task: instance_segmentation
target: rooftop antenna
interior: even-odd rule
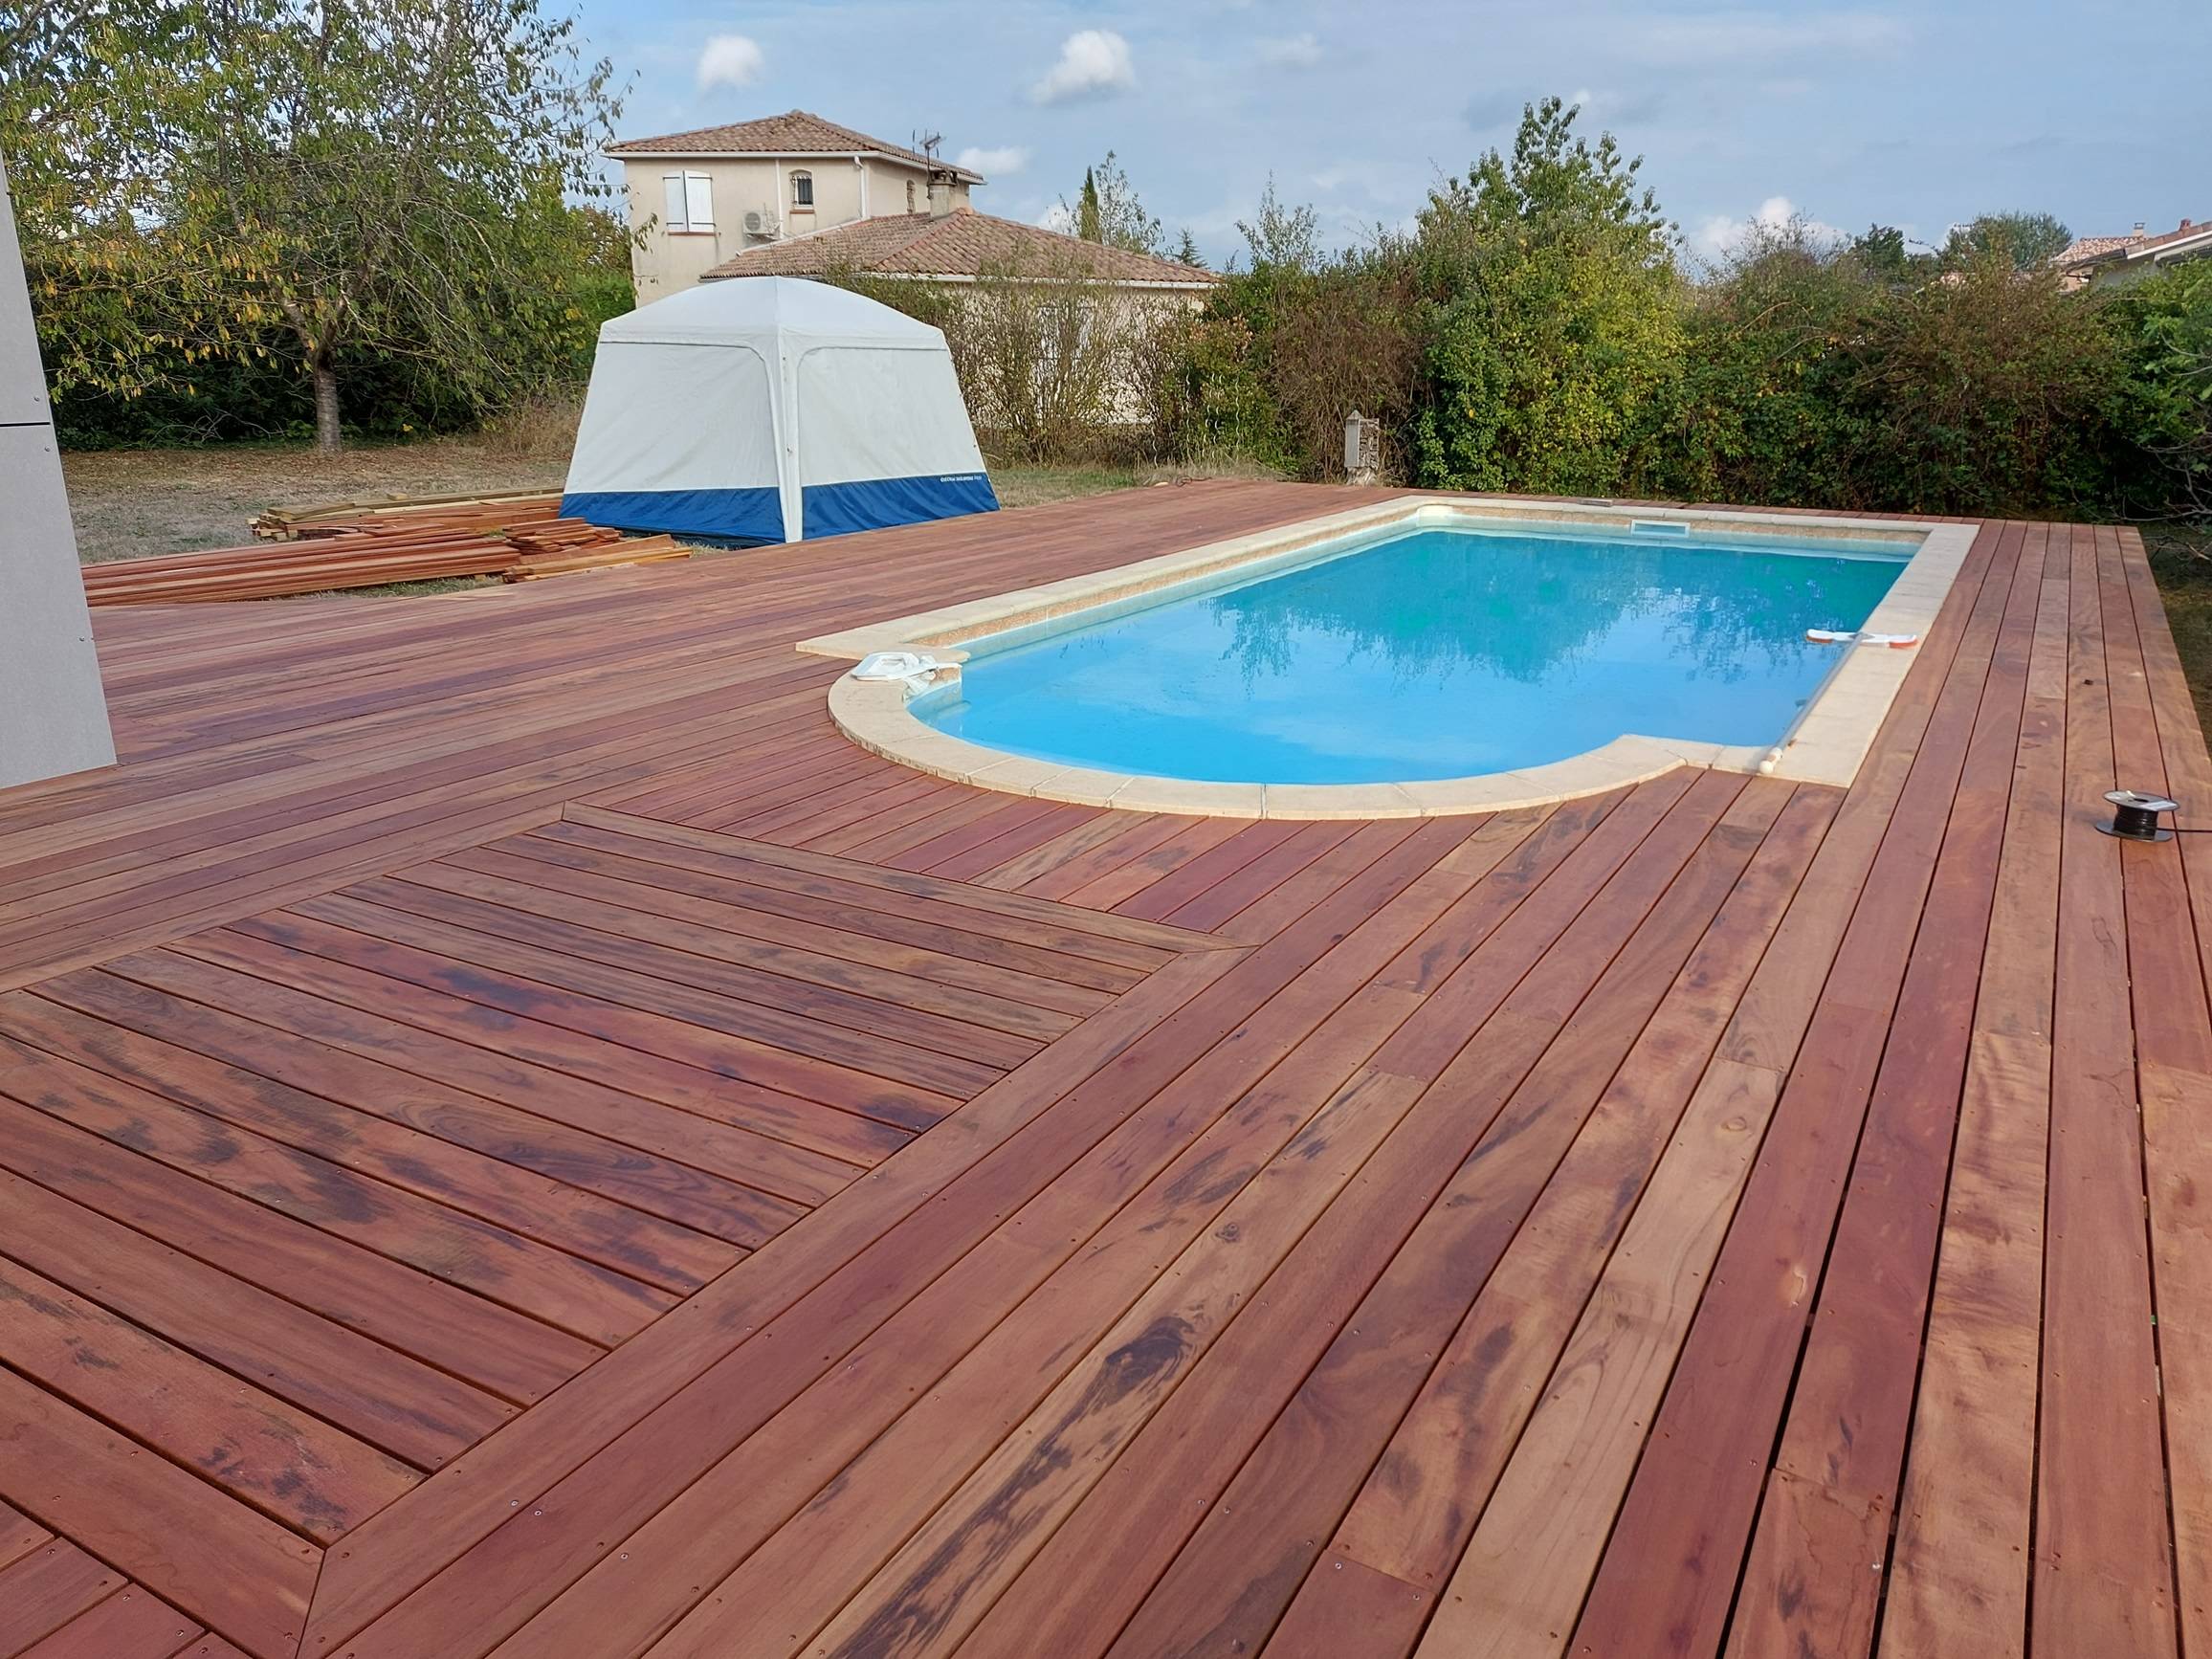
[[[938,158],[938,148],[942,141],[942,134],[935,131],[924,134],[916,134],[915,139],[916,148],[935,163]]]

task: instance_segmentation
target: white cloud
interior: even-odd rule
[[[989,176],[1009,177],[1023,171],[1029,152],[1022,146],[1009,146],[992,147],[970,146],[962,150],[955,159],[956,165],[964,169]]]
[[[1585,86],[1575,91],[1565,101],[1581,111],[1584,123],[1643,122],[1654,119],[1664,106],[1661,95],[1653,89],[1626,94],[1604,89],[1594,90]]]
[[[1258,44],[1258,55],[1262,63],[1271,67],[1290,69],[1306,69],[1316,67],[1323,62],[1325,54],[1313,33],[1303,33],[1290,37],[1262,39]]]
[[[1796,221],[1809,238],[1819,243],[1844,240],[1845,232],[1817,219],[1802,215],[1788,197],[1778,195],[1767,198],[1748,220],[1725,214],[1708,215],[1690,238],[1693,249],[1711,258],[1722,258],[1738,250],[1753,235],[1783,232]]]
[[[1427,176],[1398,162],[1381,163],[1354,160],[1339,162],[1310,176],[1310,185],[1319,193],[1329,196],[1350,193],[1363,194],[1380,202],[1405,196],[1409,186],[1418,187]]]
[[[1110,31],[1085,30],[1072,34],[1063,42],[1058,60],[1031,88],[1029,96],[1036,104],[1051,104],[1114,94],[1135,87],[1135,77],[1129,46],[1122,36]]]
[[[1908,25],[1885,13],[1867,11],[1799,12],[1738,11],[1686,14],[1639,20],[1627,29],[1624,42],[1649,62],[1673,66],[1704,67],[1812,55],[1874,55],[1893,50],[1909,38]]]
[[[759,45],[748,37],[738,34],[721,34],[710,39],[700,54],[697,67],[697,85],[702,90],[719,86],[738,88],[752,84],[760,79],[764,70],[764,56]]]

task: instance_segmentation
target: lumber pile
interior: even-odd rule
[[[266,509],[250,522],[254,536],[266,540],[289,541],[358,531],[464,527],[482,530],[551,520],[559,517],[560,492],[535,492],[496,496],[444,496],[390,498],[368,502],[343,502]]]
[[[91,606],[248,600],[431,579],[502,574],[517,564],[520,555],[503,537],[451,531],[417,537],[351,533],[274,545],[263,543],[93,564],[82,569],[86,595]]]
[[[666,535],[627,539],[619,530],[560,516],[558,494],[494,498],[453,498],[272,510],[254,520],[255,533],[270,539],[240,546],[86,565],[83,574],[88,602],[94,606],[256,599],[443,578],[494,576],[512,581],[689,558],[690,550]]]
[[[510,532],[509,540],[519,552],[518,563],[502,573],[506,581],[526,581],[553,575],[688,558],[690,550],[666,535],[626,539],[620,532],[580,520],[556,520],[542,525]]]
[[[504,539],[519,554],[516,564],[498,572],[508,581],[688,558],[690,551],[666,535],[629,539],[616,529],[560,515],[559,494],[484,498],[429,498],[362,506],[274,510],[255,520],[256,528],[281,515],[290,535],[302,540],[354,534],[419,539],[449,534],[494,535]]]

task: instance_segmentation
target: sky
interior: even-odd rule
[[[1510,142],[1523,103],[1554,94],[1582,105],[1581,128],[1614,132],[1695,256],[1717,257],[1749,223],[1793,217],[1849,232],[1879,221],[1928,243],[1983,210],[2049,210],[2081,235],[2212,219],[2212,99],[2201,67],[2212,55],[2212,0],[2062,5],[2040,0],[1929,0],[1889,8],[1692,9],[1587,0],[1132,0],[1117,5],[919,0],[578,0],[584,34],[630,84],[618,131],[634,138],[803,108],[890,142],[941,133],[943,153],[985,174],[978,210],[1040,223],[1079,186],[1085,166],[1114,149],[1171,241],[1187,226],[1212,264],[1227,261],[1271,176],[1284,201],[1315,206],[1327,239],[1340,246],[1410,222],[1434,184]]]

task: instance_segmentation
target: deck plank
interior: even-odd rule
[[[1247,1182],[1353,1094],[1372,1108],[1386,1081],[1367,1074],[1362,1062],[1420,999],[1368,984],[1294,1044],[1225,1116],[1191,1118],[1191,1085],[1173,1087],[911,1305],[862,1350],[865,1358],[808,1394],[819,1409],[754,1439],[631,1538],[630,1558],[651,1559],[674,1581],[728,1561],[755,1541],[767,1540],[696,1613],[682,1640],[724,1651],[770,1644],[813,1604],[817,1622],[852,1559],[866,1559],[871,1540],[896,1539],[898,1516],[931,1490],[956,1480],[990,1436],[972,1404],[1019,1375],[1027,1398],[1040,1397],[1076,1344],[1098,1339],[1110,1318],[1151,1278],[1161,1252],[1197,1240]],[[1419,926],[1483,873],[1473,866],[1446,878],[1415,881],[1294,982],[1321,995],[1364,980]],[[869,1444],[882,1423],[881,1365],[939,1372],[960,1356],[960,1342],[934,1347],[947,1319],[936,1305],[973,1310],[1012,1266],[1050,1278],[887,1434]],[[591,1652],[563,1634],[573,1626],[629,1641],[641,1633],[617,1563],[608,1560],[512,1640],[504,1651]],[[1130,1197],[1133,1135],[1187,1119],[1195,1138]],[[683,1530],[686,1515],[706,1513],[741,1490],[766,1497],[740,1529]],[[835,1470],[823,1446],[867,1453],[769,1539],[768,1531]],[[1078,1208],[1104,1196],[1128,1200],[1086,1243]],[[898,1503],[880,1504],[878,1481],[855,1478],[862,1468],[880,1468]],[[847,1420],[862,1400],[874,1402],[854,1423]]]
[[[1881,1650],[1887,1659],[1941,1651],[2017,1658],[2026,1648],[2034,1448],[2018,1427],[2034,1419],[2037,1404],[2060,834],[2064,812],[2067,664],[2067,585],[2045,578],[2040,583],[2013,786],[1977,1005],[1905,1485],[1900,1499]]]
[[[1524,977],[1425,1094],[1422,1109],[1445,1113],[1434,1140],[1408,1136],[1386,1151],[1423,1172],[1391,1223],[1373,1216],[1333,1242],[1316,1233],[1350,1268],[1371,1238],[1388,1244],[1366,1272],[1316,1273],[1241,1314],[1224,1340],[979,1626],[980,1652],[1017,1652],[1028,1629],[1068,1653],[1128,1651],[1242,1641],[1257,1648],[1397,1414],[1476,1286],[1516,1235],[1527,1211],[1728,897],[1792,792],[1786,784],[1711,788],[1690,793],[1569,925],[1541,967]],[[1365,1425],[1344,1435],[1315,1432],[1348,1410]],[[1049,1589],[1056,1578],[1081,1592],[1060,1601]]]
[[[2159,1316],[2157,1346],[2171,1497],[2181,1648],[2192,1654],[2212,1648],[2212,1277],[2207,1277],[2207,1187],[2212,1176],[2212,1031],[2205,981],[2200,973],[2212,925],[2212,871],[2200,836],[2183,836],[2161,848],[2131,848],[2123,862],[2155,1294]],[[2161,789],[2182,804],[2179,820],[2191,825],[2212,801],[2212,761],[2135,532],[2098,532],[2098,557],[2108,652],[2115,690],[2114,747],[2116,773],[2133,786]],[[2194,918],[2194,929],[2177,924],[2184,913]]]
[[[325,1545],[416,1483],[419,1474],[409,1467],[222,1372],[27,1269],[0,1257],[0,1346],[22,1376],[148,1445],[166,1449],[226,1493]]]
[[[1815,1634],[1842,1659],[1870,1650],[1877,1602],[1869,1572],[1854,1563],[1885,1557],[1905,1455],[1977,998],[2019,744],[2032,629],[2041,595],[2042,550],[2023,538],[2007,602],[1847,1188],[1762,1512],[1736,1601],[1727,1650],[1740,1659],[1791,1654]]]
[[[1528,1471],[1551,1468],[1544,1512],[1556,1511],[1559,1475],[1538,1451],[1546,1434],[1563,1450],[1580,1436],[1548,1427],[1532,1439],[1522,1431],[1549,1378],[1594,1374],[1604,1386],[1649,1373],[1636,1347],[1666,1353],[1666,1321],[1656,1310],[1692,1305],[1681,1292],[1701,1282],[1780,1079],[1728,1061],[1707,1062],[1835,814],[1834,796],[1803,790],[1785,810],[1641,1034],[1520,1229],[1450,1333],[1411,1325],[1400,1339],[1388,1400],[1420,1388],[1378,1456],[1373,1436],[1388,1427],[1387,1413],[1365,1441],[1330,1457],[1362,1483],[1347,1506],[1339,1484],[1335,1539],[1314,1561],[1272,1641],[1296,1652],[1343,1615],[1336,1604],[1346,1582],[1332,1562],[1353,1560],[1415,1587],[1429,1604],[1451,1576],[1510,1453]],[[1635,1407],[1625,1398],[1588,1410],[1591,1419],[1633,1424]],[[1395,1651],[1409,1652],[1416,1628]],[[1319,1405],[1312,1421],[1333,1421]]]
[[[0,1651],[60,1659],[583,1659],[781,1655],[1526,1654],[2194,1654],[2212,1641],[2212,840],[2122,847],[2094,833],[2113,782],[2173,793],[2184,827],[2212,821],[2212,768],[2137,536],[2119,529],[1985,523],[1847,791],[1683,770],[1580,802],[1451,821],[1285,823],[1117,812],[970,789],[853,749],[823,704],[838,667],[793,641],[1382,498],[1268,481],[1211,481],[708,561],[396,605],[352,600],[111,610],[96,622],[122,765],[0,794]]]
[[[113,1144],[122,1154],[205,1183],[473,1294],[513,1309],[584,1342],[605,1347],[623,1339],[675,1301],[674,1296],[310,1154],[0,1035],[0,1118],[28,1140],[40,1133],[26,1122],[26,1108]],[[548,1354],[567,1345],[555,1339],[533,1343],[515,1326],[517,1341]]]
[[[1723,1638],[1736,1575],[1707,1571],[1710,1559],[1742,1560],[1837,1211],[1908,962],[2017,564],[2019,538],[1983,530],[1995,555],[1978,590],[1954,588],[1964,624],[1899,792],[1799,1046],[1771,1025],[1761,1037],[1797,1050],[1757,1161],[1625,1493],[1602,1559],[1583,1558],[1594,1574],[1585,1586],[1565,1570],[1512,1586],[1517,1630],[1539,1650],[1568,1651],[1570,1643],[1606,1649],[1661,1630],[1666,1651],[1713,1652]],[[1602,1513],[1620,1491],[1618,1466],[1604,1482],[1592,1483],[1587,1502]],[[1442,1650],[1441,1625],[1427,1639]]]
[[[55,1556],[20,1560],[7,1573],[20,1576],[14,1595],[0,1582],[0,1619],[33,1605],[65,1612],[27,1639],[47,1635],[124,1581],[82,1551],[109,1559],[128,1559],[146,1587],[212,1628],[223,1630],[258,1659],[290,1659],[296,1651],[321,1552],[318,1547],[173,1464],[144,1452],[94,1418],[5,1370],[0,1370],[0,1423],[6,1423],[8,1458],[0,1474],[6,1497],[82,1547],[55,1545]],[[52,1601],[22,1593],[22,1585],[33,1573]],[[61,1597],[50,1576],[67,1581],[68,1593]],[[75,1565],[36,1566],[67,1557]]]
[[[1,1169],[0,1201],[11,1222],[6,1250],[11,1258],[175,1344],[420,1469],[434,1470],[515,1414],[515,1405],[278,1295]]]
[[[168,1659],[205,1633],[202,1627],[138,1585],[124,1585],[25,1650],[19,1659]]]
[[[0,1570],[0,1650],[12,1656],[37,1644],[98,1604],[123,1584],[122,1578],[71,1543],[51,1539]]]
[[[2094,532],[2077,527],[2070,536],[2067,812],[2062,835],[2057,968],[2061,986],[2053,1018],[2048,1195],[2030,1652],[2041,1659],[2095,1650],[2159,1655],[2176,1651],[2172,1550],[2143,1186],[2143,1151],[2128,985],[2129,937],[2121,846],[2093,828],[2115,779],[2113,722]]]
[[[960,1177],[937,1204],[891,1228],[788,1315],[763,1365],[751,1345],[740,1344],[687,1390],[564,1483],[545,1507],[586,1544],[606,1538],[612,1514],[640,1521],[818,1375],[822,1353],[857,1340],[995,1228],[1006,1210],[1029,1200],[1124,1123],[1146,1125],[1146,1135],[1117,1149],[1111,1168],[1116,1183],[1140,1183],[1175,1154],[1178,1127],[1192,1111],[1214,1117],[1274,1063],[1285,1042],[1320,1022],[1353,988],[1314,963],[1359,922],[1416,879],[1440,850],[1464,838],[1465,828],[1440,820],[1409,850],[1403,834],[1372,842],[1365,867],[1344,874],[1300,923],[1213,979],[1159,1032],[1146,1056],[1154,1088],[1174,1084],[1163,1095],[1133,1087],[1147,1072],[1093,1076]],[[431,1651],[541,1588],[549,1527],[522,1531],[510,1526],[476,1548],[474,1569],[434,1583],[345,1651],[356,1653]],[[493,1572],[506,1588],[487,1608],[472,1587]],[[1225,953],[1205,950],[1184,960],[1194,967]],[[1303,996],[1280,995],[1294,980],[1307,988]]]

